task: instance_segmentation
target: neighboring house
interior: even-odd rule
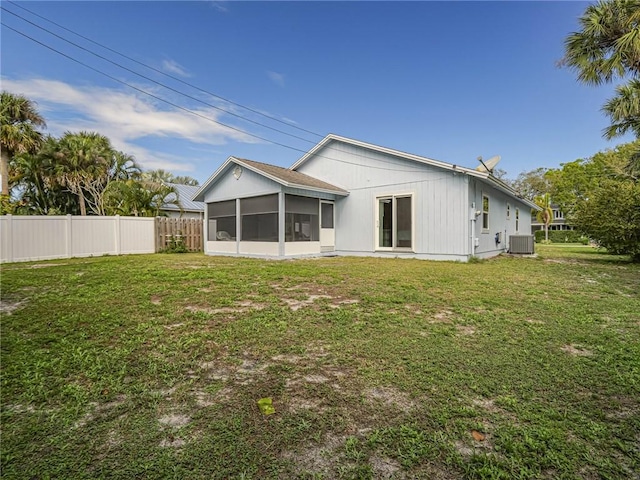
[[[201,187],[179,184],[167,183],[167,185],[175,188],[178,192],[178,198],[181,205],[182,209],[177,205],[169,203],[165,203],[161,209],[161,214],[170,218],[190,218],[203,219],[205,206],[203,202],[192,201],[192,199]],[[175,200],[175,195],[172,194],[167,197],[168,202]]]
[[[334,255],[359,255],[467,261],[471,256],[490,257],[508,250],[509,235],[530,234],[533,203],[518,197],[513,189],[490,174],[334,135],[328,135],[289,169],[230,156],[194,195],[194,200],[205,202],[205,254],[250,255],[283,258],[329,254]]]
[[[551,224],[549,224],[549,231],[559,230],[561,231],[574,230],[574,226],[566,223],[566,218],[565,220],[564,214],[557,205],[553,204],[551,206],[553,214],[553,219]],[[531,223],[531,230],[534,235],[537,230],[544,230],[544,223],[538,222],[537,217],[535,213],[533,213]]]

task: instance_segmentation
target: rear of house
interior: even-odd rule
[[[208,225],[205,252],[211,254],[250,255],[284,258],[307,255],[366,255],[465,261],[472,256],[489,257],[508,250],[509,235],[530,232],[530,211],[533,205],[517,196],[513,190],[489,174],[333,135],[329,135],[288,169],[231,157],[201,188],[194,199],[205,202],[205,213]]]

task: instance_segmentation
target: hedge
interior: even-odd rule
[[[583,236],[576,230],[549,230],[549,241],[552,243],[586,243],[587,239]],[[540,243],[541,241],[545,240],[545,230],[539,230],[535,232],[535,239],[536,243]]]

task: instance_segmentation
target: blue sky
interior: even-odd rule
[[[78,64],[2,26],[1,88],[33,98],[48,121],[48,132],[56,136],[65,131],[94,130],[107,135],[118,148],[134,155],[144,168],[163,168],[204,181],[231,155],[289,167],[328,132],[464,166],[475,167],[477,157],[503,156],[500,165],[510,176],[539,167],[554,167],[631,139],[607,142],[600,135],[608,120],[599,110],[606,99],[612,95],[615,85],[594,87],[578,84],[572,71],[555,66],[563,53],[563,39],[578,28],[577,20],[588,4],[584,2],[36,2],[3,2],[1,7],[151,79],[145,79],[83,51],[3,10],[1,22],[71,57],[139,89],[135,90]],[[125,55],[209,92],[205,93],[108,51],[20,8],[24,8]],[[198,113],[193,115],[159,99]],[[151,80],[166,84],[178,92],[165,89]],[[284,134],[245,119],[288,133]]]

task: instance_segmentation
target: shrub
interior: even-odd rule
[[[185,242],[183,237],[180,235],[173,236],[173,234],[169,239],[168,246],[160,252],[165,253],[187,253],[188,249]]]
[[[588,243],[588,239],[584,237],[581,233],[575,230],[554,230],[549,232],[549,243],[581,243],[586,244]],[[535,232],[535,239],[536,243],[544,243],[545,238],[545,234],[544,230],[539,230]]]

